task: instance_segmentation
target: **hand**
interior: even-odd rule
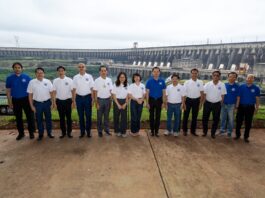
[[[186,105],[184,104],[182,104],[182,110],[186,111],[184,110],[186,110]]]
[[[74,100],[72,103],[72,108],[76,108],[76,104]]]
[[[254,114],[257,114],[259,109],[260,108],[255,108]]]
[[[150,107],[149,103],[146,103],[147,110],[148,109],[150,109]]]
[[[57,109],[57,107],[56,103],[53,103],[51,106],[52,109]]]
[[[31,108],[31,110],[35,113],[36,113],[36,109],[33,105]]]
[[[168,105],[166,103],[164,106],[166,110],[168,109]]]
[[[98,111],[100,107],[99,103],[96,103],[96,108]]]
[[[122,105],[122,109],[124,109],[125,111],[127,104],[126,103]]]
[[[199,108],[199,110],[201,110],[203,105],[201,104],[203,103],[200,103]]]
[[[11,103],[7,105],[9,106],[8,107],[11,109],[13,109],[13,104]]]

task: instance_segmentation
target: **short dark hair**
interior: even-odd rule
[[[190,71],[191,74],[193,71],[197,71],[195,72],[199,73],[199,70],[196,68],[192,68]]]
[[[120,72],[118,75],[116,80],[115,83],[116,86],[120,86],[121,83],[119,79],[121,75],[124,75],[125,76],[124,87],[127,87],[127,76],[125,72]]]
[[[134,73],[132,77],[132,83],[136,83],[135,82],[134,78],[137,76],[140,77],[140,82],[142,79],[142,78],[140,74],[138,73]]]
[[[20,62],[16,62],[12,64],[12,68],[14,69],[15,65],[19,65],[23,70],[23,67],[21,63]]]
[[[99,70],[100,72],[102,68],[106,68],[107,71],[108,69],[109,68],[105,65],[101,65],[99,68]]]
[[[221,76],[221,72],[218,70],[216,70],[212,72],[212,76],[214,73],[218,73],[219,75],[220,76]]]
[[[56,70],[57,71],[59,71],[59,69],[63,69],[65,71],[66,70],[64,66],[58,66]]]
[[[177,79],[180,79],[179,74],[175,73],[174,72],[171,76],[171,80],[173,77],[177,77]]]
[[[156,69],[158,69],[160,72],[160,68],[156,66],[152,68],[152,72]]]
[[[229,72],[227,76],[229,77],[229,75],[233,74],[234,76],[235,74],[237,79],[238,75],[236,72],[232,71],[233,72]]]
[[[37,73],[38,70],[40,70],[44,72],[45,73],[44,69],[41,67],[39,67],[35,69],[35,73]]]

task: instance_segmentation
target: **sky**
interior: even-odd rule
[[[181,45],[203,44],[207,43],[217,43],[259,41],[265,41],[265,0],[259,0],[178,0],[0,0],[0,47],[25,47],[87,49],[108,49],[131,48],[134,42],[138,42],[138,47],[155,47]]]

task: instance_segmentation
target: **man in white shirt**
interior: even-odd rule
[[[62,134],[61,134],[60,138],[64,138],[67,131],[67,136],[70,138],[74,137],[71,135],[72,131],[72,120],[71,115],[72,109],[73,87],[73,83],[72,79],[66,76],[65,75],[65,67],[61,66],[60,66],[58,67],[57,68],[58,75],[59,77],[55,79],[54,79],[53,83],[54,95],[54,104],[56,104],[60,119],[60,126]],[[67,124],[67,129],[65,123],[65,118],[66,116]]]
[[[174,136],[178,136],[179,132],[179,128],[181,117],[181,106],[184,110],[185,109],[185,105],[184,100],[185,92],[184,87],[180,84],[178,83],[179,79],[179,75],[175,73],[174,72],[171,76],[171,78],[172,84],[168,85],[166,89],[166,99],[167,103],[166,107],[167,111],[167,131],[165,132],[165,136],[166,135],[172,134],[172,118],[174,114],[174,119],[173,134]]]
[[[39,134],[38,141],[42,140],[44,131],[43,120],[43,113],[45,117],[46,127],[47,133],[49,138],[55,138],[52,134],[52,128],[51,111],[51,107],[54,106],[53,103],[53,86],[50,80],[44,78],[44,69],[40,67],[39,67],[35,69],[36,78],[30,81],[28,86],[27,91],[29,94],[29,102],[32,110],[35,114],[36,116],[38,132]]]
[[[104,130],[107,135],[111,135],[110,131],[109,130],[109,113],[111,105],[111,91],[113,86],[112,81],[111,79],[107,77],[107,67],[103,65],[99,68],[100,77],[99,77],[95,80],[94,89],[95,104],[97,109],[97,126],[99,138],[103,136],[102,130],[103,132],[102,119],[104,116]]]
[[[92,93],[93,95],[93,91],[94,81],[92,75],[86,73],[86,67],[84,63],[80,63],[78,64],[79,74],[75,75],[73,79],[73,106],[76,106],[79,118],[80,134],[79,138],[83,138],[85,135],[85,130],[87,133],[87,137],[90,138],[91,136],[92,111],[93,100]],[[86,122],[85,123],[84,113],[86,118]]]
[[[218,124],[220,119],[221,105],[222,104],[224,99],[224,95],[227,93],[225,85],[220,80],[221,72],[217,70],[216,71],[212,72],[212,81],[209,82],[205,84],[204,89],[204,99],[205,99],[203,111],[203,136],[204,138],[207,134],[208,130],[208,123],[210,114],[212,113],[213,117],[213,122],[211,130],[211,136],[214,140]]]
[[[191,79],[186,81],[185,80],[184,86],[186,93],[184,99],[184,101],[186,106],[186,110],[184,111],[183,122],[182,126],[183,130],[184,136],[186,136],[188,131],[188,126],[187,128],[190,111],[191,109],[192,111],[192,118],[190,130],[191,134],[195,136],[199,136],[196,133],[197,122],[197,118],[200,107],[201,109],[203,98],[203,90],[204,90],[202,81],[198,79],[198,74],[199,72],[197,68],[193,68],[192,70],[191,68]]]

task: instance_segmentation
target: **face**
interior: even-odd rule
[[[60,68],[57,73],[58,73],[59,76],[64,76],[65,74],[65,70],[61,68]]]
[[[121,74],[119,78],[119,81],[122,83],[124,83],[126,78],[125,79],[125,75],[123,74]]]
[[[84,64],[79,64],[78,67],[80,73],[84,73],[86,70],[86,68]]]
[[[212,74],[212,77],[213,81],[218,81],[220,78],[220,74],[216,72]]]
[[[160,74],[160,73],[159,69],[154,69],[152,73],[153,75],[153,77],[158,78]]]
[[[37,70],[35,74],[37,79],[40,80],[42,80],[44,77],[44,72],[41,70]]]
[[[246,79],[247,84],[253,84],[254,80],[254,76],[250,75],[248,75]]]
[[[138,76],[134,76],[134,81],[136,82],[140,82],[140,77]]]
[[[194,69],[191,73],[191,78],[193,79],[197,79],[198,75],[198,72],[195,70]]]
[[[174,85],[178,83],[178,78],[176,77],[174,77],[170,80],[172,80],[172,82]]]
[[[22,72],[22,67],[20,65],[16,64],[13,69],[16,75],[17,74],[21,74]]]
[[[235,82],[237,78],[236,74],[229,74],[228,79],[229,83],[234,83]]]
[[[100,76],[102,77],[106,77],[107,75],[107,69],[104,67],[103,66],[100,70]]]

